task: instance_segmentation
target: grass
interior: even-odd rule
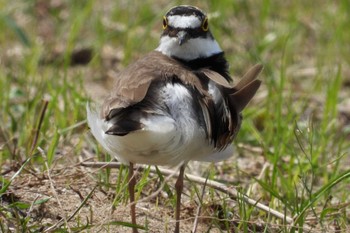
[[[329,2],[317,0],[309,1],[222,1],[189,1],[209,12],[211,29],[224,50],[231,65],[231,74],[239,77],[252,65],[259,62],[266,66],[261,77],[263,84],[254,100],[244,112],[244,122],[236,141],[237,154],[233,159],[208,168],[202,176],[236,186],[244,193],[249,190],[251,197],[296,219],[293,227],[246,204],[239,198],[236,203],[222,193],[207,188],[202,200],[202,188],[188,181],[183,206],[192,218],[198,205],[202,205],[202,214],[210,218],[200,220],[201,231],[301,232],[309,226],[316,232],[347,232],[350,219],[349,197],[350,121],[349,103],[350,45],[350,5],[348,0]],[[182,1],[108,1],[10,1],[0,0],[0,110],[0,162],[2,178],[0,185],[0,228],[2,232],[23,231],[34,232],[49,228],[59,222],[53,216],[70,220],[57,227],[57,231],[114,231],[130,227],[128,218],[101,220],[95,201],[102,195],[117,213],[122,208],[127,209],[126,169],[80,170],[79,162],[86,159],[105,161],[111,160],[89,135],[85,122],[85,104],[98,88],[110,84],[109,72],[120,70],[133,60],[156,47],[161,29],[161,16],[173,5],[186,3]],[[150,203],[162,216],[162,224],[154,225],[152,211],[137,223],[148,229],[167,229],[175,202],[173,182],[163,187],[164,193],[154,198]],[[140,174],[136,197],[140,199],[154,192],[165,176]],[[66,205],[72,207],[63,213],[54,208],[56,198],[44,188],[48,164],[59,198],[78,197]],[[74,56],[84,49],[92,54],[90,64],[77,65],[73,61]],[[79,200],[79,211],[70,219]],[[46,210],[47,215],[39,216],[40,210]],[[184,221],[184,225],[192,226],[193,221]],[[92,194],[94,183],[99,186]]]

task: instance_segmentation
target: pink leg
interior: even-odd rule
[[[136,225],[136,213],[135,206],[136,206],[134,202],[135,202],[135,193],[134,189],[136,182],[135,175],[134,177],[133,163],[130,163],[129,166],[129,171],[128,175],[129,181],[128,185],[129,191],[130,203],[134,203],[132,204],[131,205],[131,209],[130,209],[132,224],[135,225]],[[133,233],[138,233],[138,231],[136,227],[133,227],[132,230]]]
[[[177,197],[175,217],[176,219],[175,233],[179,233],[180,231],[180,218],[181,200],[181,196],[183,189],[183,181],[184,175],[185,165],[182,165],[180,168],[179,175],[177,180],[175,186]]]

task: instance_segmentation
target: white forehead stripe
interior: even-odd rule
[[[193,15],[185,16],[174,15],[172,16],[168,16],[167,18],[169,26],[176,28],[197,28],[201,26],[201,22],[197,17]]]

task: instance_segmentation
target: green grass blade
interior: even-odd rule
[[[53,139],[52,137],[52,140],[47,153],[47,162],[49,167],[51,167],[53,160],[55,156],[55,152],[58,144],[59,143],[60,135],[56,129]]]
[[[317,200],[319,200],[322,195],[331,190],[334,186],[343,181],[346,179],[350,178],[350,170],[348,170],[331,181],[322,187],[316,192],[312,195],[312,197],[307,203],[301,210],[295,218],[295,223],[299,223],[298,222],[308,209],[312,207]]]
[[[1,16],[6,24],[10,29],[14,31],[14,32],[22,43],[23,44],[28,47],[32,46],[31,45],[31,43],[26,33],[25,32],[17,23],[13,18],[7,15],[1,15]]]
[[[164,187],[163,188],[164,190],[167,194],[169,198],[169,199],[173,199],[174,196],[168,184],[163,182],[165,182],[165,180],[163,174],[161,173],[157,166],[155,166],[157,173],[158,176],[160,180],[160,183],[164,183]]]
[[[20,168],[11,178],[8,182],[5,182],[5,185],[3,185],[0,191],[0,195],[5,193],[10,185],[11,185],[12,181],[19,175],[30,160],[32,158],[28,157],[30,158],[27,158]]]

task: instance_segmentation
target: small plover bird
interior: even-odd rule
[[[133,164],[176,166],[180,167],[179,175],[175,185],[177,197],[175,217],[176,221],[175,232],[179,232],[180,209],[185,165],[191,160],[217,162],[230,157],[233,153],[232,142],[240,128],[242,120],[242,111],[255,94],[260,85],[261,81],[256,79],[262,69],[262,65],[254,65],[236,85],[232,85],[232,79],[229,74],[227,61],[222,50],[210,31],[207,14],[196,7],[184,5],[171,8],[163,18],[163,30],[158,48],[131,64],[117,76],[113,90],[100,107],[87,107],[87,119],[93,135],[106,151],[123,163],[129,165],[129,185],[132,224],[136,224],[134,192],[135,180],[133,173]],[[136,226],[132,232],[137,232]]]

